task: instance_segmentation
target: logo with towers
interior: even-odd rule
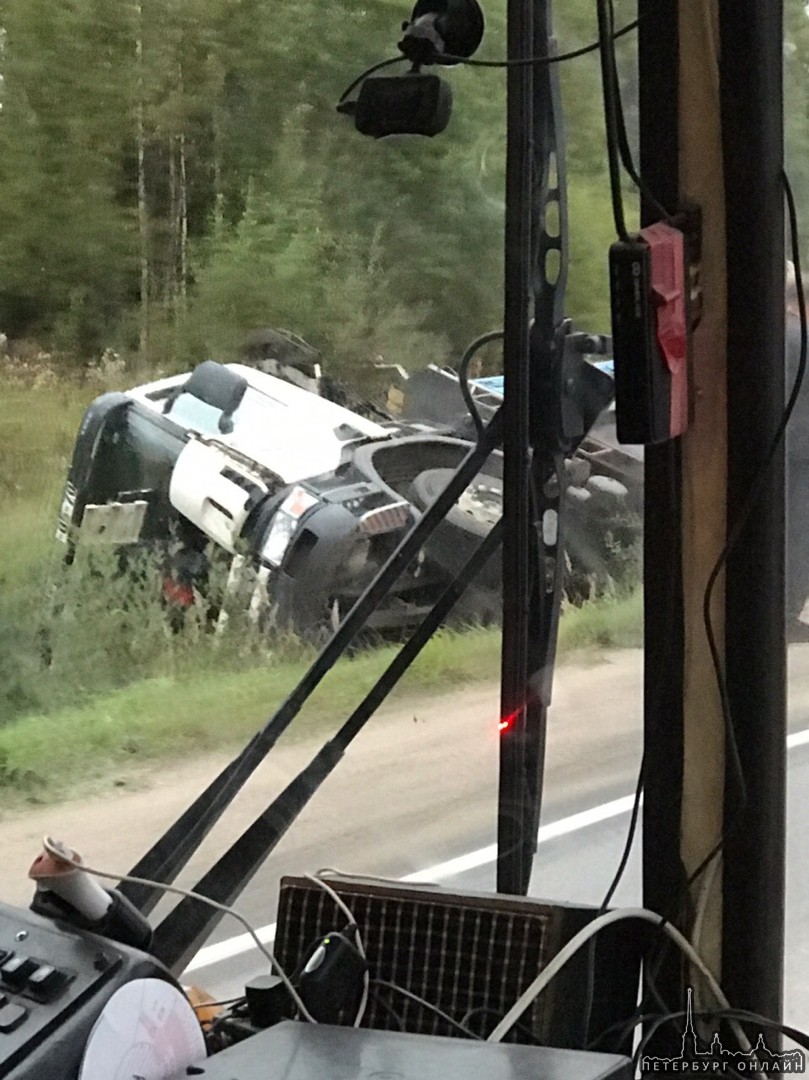
[[[722,1045],[718,1032],[714,1033],[709,1045],[700,1039],[694,1026],[692,997],[694,992],[690,986],[687,990],[686,1023],[683,1031],[681,1053],[678,1057],[667,1058],[644,1055],[640,1063],[641,1074],[654,1073],[669,1073],[702,1074],[732,1072],[739,1075],[762,1073],[766,1074],[805,1073],[806,1055],[800,1050],[776,1052],[769,1049],[761,1032],[755,1043],[748,1051],[728,1051]]]

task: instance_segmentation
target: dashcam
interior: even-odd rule
[[[397,135],[418,135],[432,137],[442,132],[449,122],[452,106],[452,92],[449,84],[436,75],[431,74],[409,73],[403,76],[369,78],[362,85],[356,102],[346,103],[350,108],[341,107],[341,111],[353,113],[356,128],[360,133],[377,139]]]

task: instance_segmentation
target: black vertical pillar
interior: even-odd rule
[[[742,531],[737,530],[782,414],[784,399],[783,195],[780,178],[782,155],[782,2],[719,0],[719,93],[721,112],[727,300],[727,529],[734,542],[727,564],[723,658],[730,705],[730,723],[726,732],[722,906],[721,981],[730,1001],[773,1017],[780,1016],[783,967],[785,788],[785,702],[783,546],[783,452],[777,453]],[[684,603],[693,609],[696,597],[683,597],[681,561],[684,539],[692,546],[703,527],[698,508],[689,525],[695,535],[684,538],[681,449],[676,443],[646,450],[645,642],[646,654],[645,707],[646,791],[644,810],[644,902],[650,907],[670,914],[672,899],[682,894],[684,875],[680,833],[683,816],[684,703]],[[642,171],[649,187],[669,206],[677,205],[678,157],[683,151],[678,115],[681,80],[690,78],[689,56],[678,57],[678,8],[674,0],[639,0]],[[674,966],[662,970],[657,983],[672,1007],[678,1005],[683,973]],[[704,636],[692,628],[694,648],[705,648]],[[722,283],[706,282],[715,301]],[[718,223],[713,218],[705,224],[715,238]],[[693,723],[699,702],[687,703]],[[721,648],[723,627],[716,627]]]
[[[683,773],[683,641],[681,475],[681,453],[679,440],[645,449],[644,578],[644,726],[643,903],[654,911],[669,912],[672,899],[683,889],[684,877],[680,856],[680,831]],[[678,205],[679,97],[678,17],[676,0],[639,0],[639,70],[641,173],[650,189],[666,207]],[[667,995],[675,1005],[679,997],[679,985]],[[645,223],[655,218],[644,207]]]
[[[643,906],[672,915],[672,899],[684,894],[685,874],[680,849],[684,770],[684,646],[682,456],[680,439],[646,448],[644,475],[644,786],[642,868]],[[676,207],[679,201],[679,45],[677,0],[639,0],[639,105],[641,174],[662,205]],[[643,973],[670,1008],[679,1007],[682,987],[682,971],[678,956],[670,955],[652,959]],[[664,1055],[677,1055],[676,1032],[667,1026],[658,1032],[652,1052]],[[642,204],[642,224],[656,220],[660,215]],[[643,987],[646,996],[652,991],[647,981]]]
[[[733,729],[745,781],[740,786],[732,752],[727,754],[722,983],[731,1002],[778,1019],[782,1006],[784,906],[786,684],[784,634],[784,488],[783,449],[779,450],[728,560],[726,590],[726,668]],[[783,118],[782,76],[783,14],[781,0],[720,0],[723,139],[727,220],[728,348],[728,523],[731,530],[744,511],[784,410],[784,311]]]
[[[529,885],[542,797],[547,713],[550,697],[561,585],[560,549],[562,496],[552,476],[558,466],[560,432],[553,401],[558,389],[567,259],[567,216],[565,163],[558,72],[553,64],[510,68],[508,92],[505,326],[504,486],[502,714],[499,803],[497,884],[499,891],[525,894]],[[511,57],[542,56],[553,50],[551,0],[514,0],[509,8],[509,52]],[[559,526],[554,539],[544,526],[555,519]]]
[[[509,67],[507,82],[507,122],[504,349],[504,477],[503,598],[500,779],[499,784],[497,888],[501,892],[524,893],[527,889],[533,851],[526,842],[526,823],[531,815],[530,793],[526,780],[528,737],[526,698],[530,582],[532,573],[532,547],[529,535],[530,508],[529,393],[529,328],[531,281],[533,130],[533,68],[527,65]],[[534,35],[534,0],[508,0],[508,54],[511,59],[524,59],[532,54]]]

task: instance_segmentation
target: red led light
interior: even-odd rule
[[[520,714],[520,710],[517,710],[500,720],[498,726],[498,731],[503,732],[510,730],[514,725]]]

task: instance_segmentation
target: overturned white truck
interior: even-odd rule
[[[163,600],[178,625],[192,604],[205,607],[214,621],[223,618],[225,596],[238,594],[258,623],[312,635],[336,626],[468,452],[471,438],[455,375],[432,367],[392,389],[389,412],[372,418],[318,394],[318,368],[304,386],[248,365],[204,362],[191,372],[100,397],[88,407],[78,434],[59,515],[57,538],[66,545],[65,562],[71,564],[79,547],[102,545],[122,555],[150,551],[159,570]],[[595,432],[568,463],[571,514],[568,534],[569,588],[584,597],[598,576],[610,577],[609,556],[617,544],[631,545],[640,487],[640,462]],[[501,512],[501,458],[497,451],[402,575],[369,624],[376,630],[401,629],[419,620]],[[490,560],[462,600],[457,616],[466,621],[495,619],[499,610],[499,557]],[[497,394],[482,386],[473,389],[484,413],[496,403]],[[626,537],[606,537],[622,521]],[[213,579],[226,582],[223,593],[212,588]]]

